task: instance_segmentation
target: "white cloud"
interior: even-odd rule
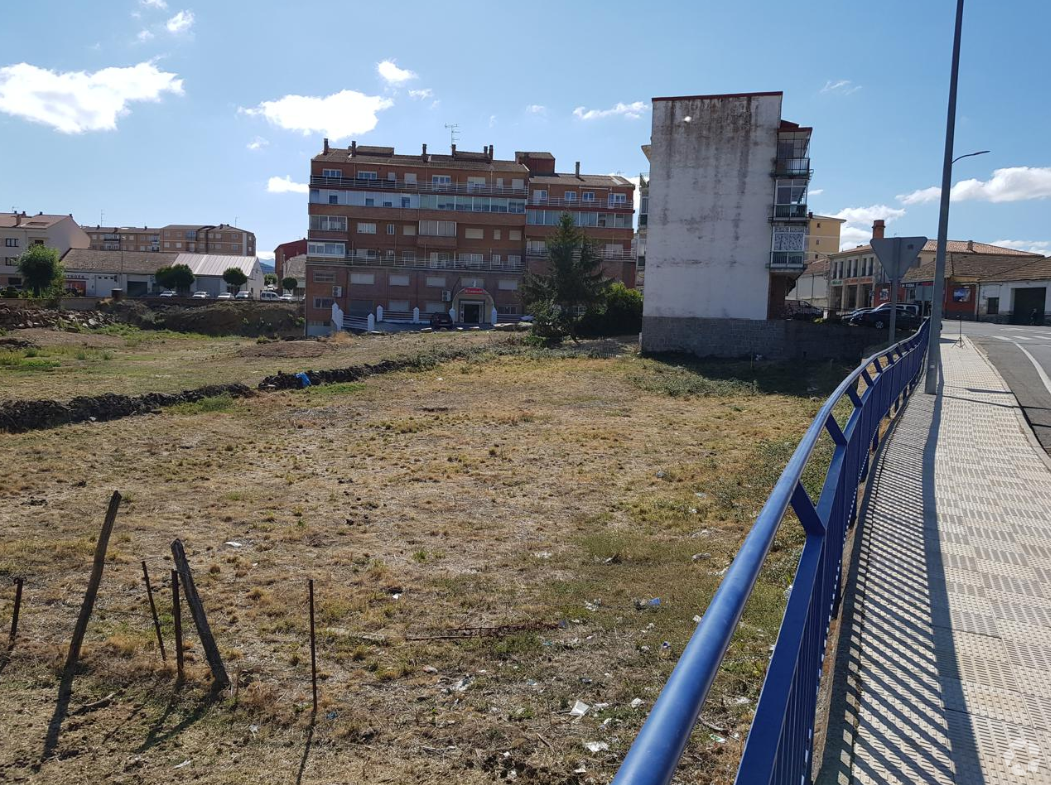
[[[1022,167],[996,169],[989,180],[970,179],[957,182],[950,191],[950,199],[955,202],[971,200],[993,202],[1009,202],[1036,199],[1051,198],[1051,167]],[[897,199],[904,204],[916,204],[937,201],[941,194],[940,186],[933,186],[906,194],[898,195]]]
[[[172,17],[166,23],[166,27],[169,32],[173,34],[180,34],[188,31],[194,23],[195,19],[194,12],[187,10],[181,10]]]
[[[993,245],[1024,251],[1046,255],[1051,255],[1051,241],[1032,241],[1010,240],[996,240]]]
[[[140,6],[155,8],[161,10],[167,10],[168,6],[166,0],[140,0]]]
[[[808,189],[808,196],[818,196],[824,193],[824,189]]]
[[[265,117],[270,123],[287,130],[298,131],[306,135],[319,132],[324,134],[334,141],[373,130],[378,122],[377,113],[394,105],[392,100],[378,96],[369,96],[353,90],[345,90],[325,97],[287,95],[274,101],[266,101],[253,108],[239,110],[248,115]]]
[[[528,113],[542,115],[546,114],[547,110],[545,106],[537,104],[532,104],[527,106],[525,111]]]
[[[268,193],[308,193],[309,189],[308,185],[304,183],[298,183],[291,180],[290,176],[287,175],[283,177],[270,177],[268,182],[267,189]]]
[[[440,105],[440,100],[436,99],[431,103],[429,108],[433,110],[438,108]]]
[[[488,124],[489,128],[493,128],[497,123],[497,116],[495,115],[490,115]]]
[[[377,71],[381,78],[391,85],[398,86],[403,84],[408,81],[418,78],[417,74],[411,70],[399,68],[393,60],[388,59],[376,64]]]
[[[582,106],[574,109],[573,115],[581,120],[587,120],[602,119],[615,116],[622,116],[628,119],[640,119],[642,113],[649,110],[649,106],[640,100],[629,104],[618,102],[613,108],[604,110],[588,109]]]
[[[93,72],[57,72],[24,63],[0,68],[0,111],[50,126],[64,133],[117,129],[117,118],[129,114],[128,104],[137,101],[158,102],[164,93],[183,94],[182,80],[175,74],[159,71],[153,63],[144,62],[130,67],[112,67]]]
[[[850,80],[838,80],[836,81],[828,80],[820,92],[825,93],[831,93],[839,95],[850,95],[862,89],[860,85],[856,85]]]
[[[1051,167],[1023,167],[1006,168],[994,170],[992,178],[985,181],[974,179],[959,181],[952,187],[951,196],[952,201],[978,200],[993,202],[1008,202],[1035,199],[1051,198]]]
[[[899,194],[896,198],[902,203],[907,205],[928,203],[939,200],[941,192],[940,186],[933,186],[928,188],[916,190],[908,194]]]
[[[255,151],[267,146],[269,144],[268,140],[259,136],[255,136],[247,145],[247,149]]]
[[[266,262],[273,262],[275,258],[275,253],[272,251],[256,251],[256,255],[261,261]]]
[[[154,33],[147,29],[142,29],[137,35],[137,39],[140,43],[144,43],[154,38]]]
[[[906,214],[906,210],[877,204],[867,207],[845,208],[831,217],[843,219],[847,222],[841,227],[841,249],[848,249],[868,242],[871,237],[871,227],[873,222],[878,219],[883,219],[888,225]]]
[[[428,88],[423,89],[410,89],[408,92],[409,97],[416,100],[422,100],[430,98],[433,96],[433,90]]]

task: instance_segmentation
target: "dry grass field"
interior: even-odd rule
[[[115,331],[110,334],[33,334],[40,351],[0,365],[0,398],[65,397],[84,393],[168,391],[219,381],[255,381],[275,371],[344,366],[466,342],[503,349],[421,371],[237,400],[216,398],[146,416],[0,437],[5,482],[0,490],[0,631],[11,619],[11,576],[26,576],[18,643],[0,667],[0,781],[44,783],[358,783],[607,782],[614,772],[774,481],[843,367],[700,363],[684,366],[625,353],[607,360],[533,350],[495,334],[423,335],[272,344]],[[789,522],[773,552],[683,764],[683,782],[729,782],[777,628],[801,539]],[[175,687],[168,572],[172,539],[182,539],[234,687],[213,692],[200,646],[186,615],[189,679]],[[114,488],[124,494],[70,707],[55,745],[44,750],[62,663],[83,593],[106,503]],[[315,579],[321,711],[311,718],[306,579]],[[163,664],[156,648],[139,561],[150,565],[170,657]],[[457,629],[526,626],[494,636],[455,639]],[[51,357],[56,365],[26,369],[24,361]],[[590,705],[583,718],[570,713],[577,700]]]

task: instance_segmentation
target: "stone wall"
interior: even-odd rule
[[[877,342],[881,336],[875,331],[861,327],[855,328],[834,324],[814,324],[802,321],[774,320],[683,318],[644,316],[641,343],[642,350],[647,353],[678,352],[692,353],[700,357],[741,358],[758,355],[771,360],[803,359],[812,360],[839,359],[860,360],[866,348]]]

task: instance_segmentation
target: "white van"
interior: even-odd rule
[[[274,291],[269,290],[265,290],[260,292],[258,300],[263,301],[279,301],[280,297],[278,293]]]

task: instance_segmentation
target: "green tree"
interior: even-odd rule
[[[589,336],[614,335],[626,335],[640,332],[642,328],[643,297],[641,292],[636,289],[631,289],[620,282],[614,282],[605,292],[603,302],[587,312],[580,324],[580,333]]]
[[[167,289],[174,289],[181,293],[186,293],[193,284],[195,277],[188,265],[182,264],[162,267],[156,271],[155,276],[156,281],[163,287]]]
[[[289,292],[294,293],[298,285],[298,279],[293,276],[287,276],[282,279],[281,284],[283,289]]]
[[[264,284],[276,286],[279,282],[276,273],[266,273],[264,276]]]
[[[571,216],[564,212],[559,221],[556,232],[547,240],[547,271],[542,274],[527,273],[523,285],[523,301],[534,317],[534,333],[541,338],[557,341],[567,337],[577,340],[580,321],[586,311],[601,303],[610,282],[603,274],[600,257],[593,242],[575,225]]]
[[[241,286],[248,282],[248,277],[240,267],[229,267],[224,272],[222,276],[223,280],[230,286],[232,286],[239,291]]]
[[[63,270],[57,250],[43,245],[33,245],[24,252],[19,258],[17,264],[20,273],[26,285],[33,289],[34,296],[39,297],[42,290],[61,289],[64,279]]]

